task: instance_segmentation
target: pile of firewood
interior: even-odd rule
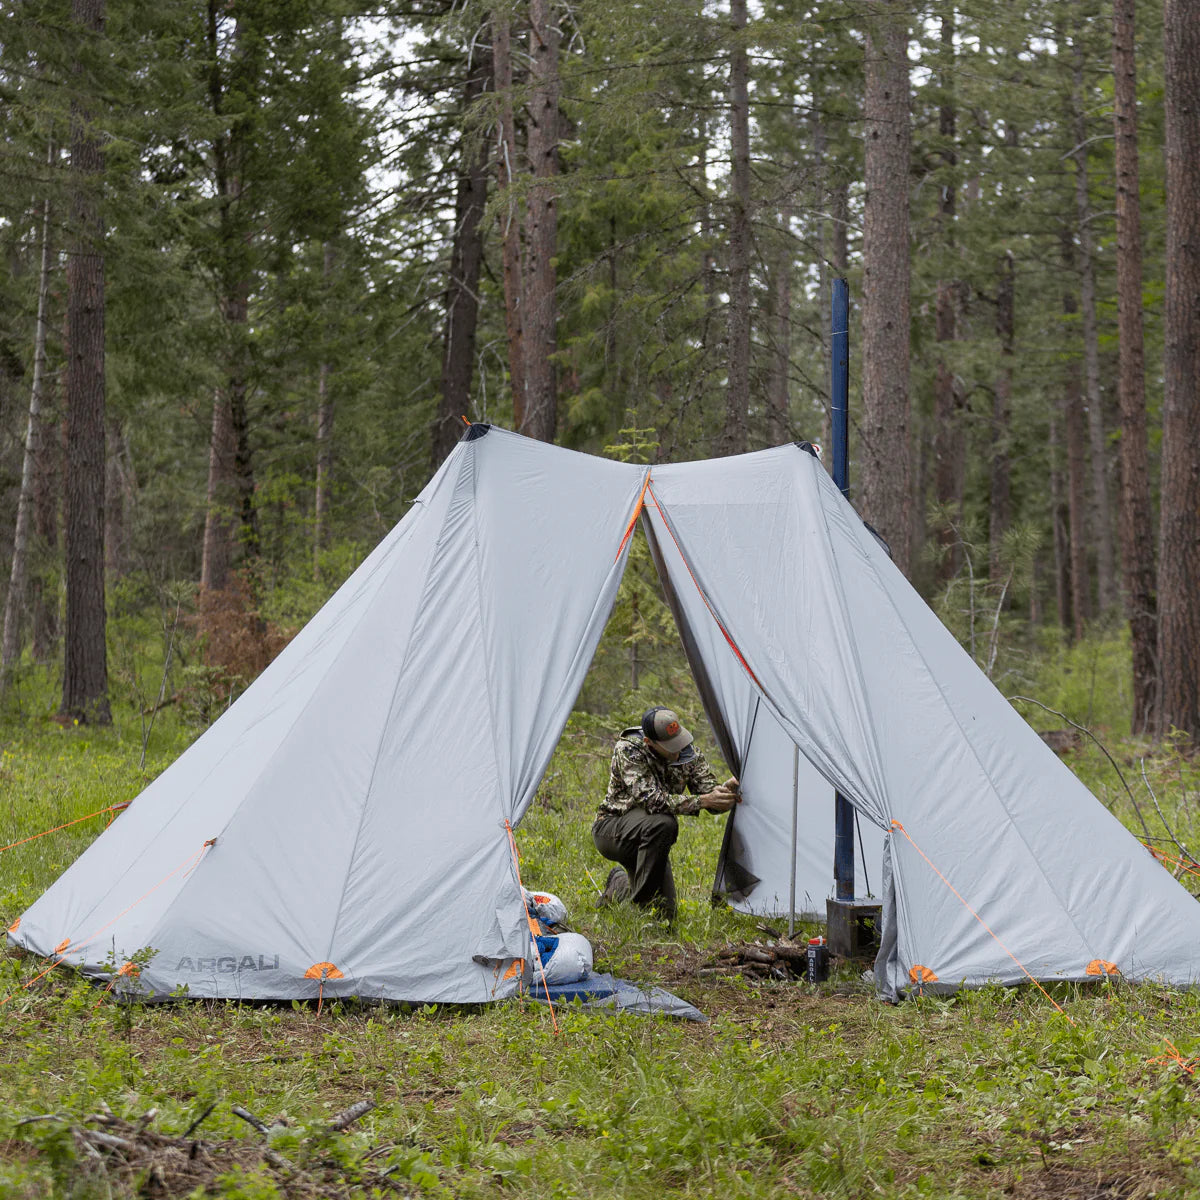
[[[77,1120],[56,1113],[29,1117],[17,1123],[19,1127],[41,1122],[60,1122],[67,1127],[75,1152],[75,1174],[97,1181],[118,1182],[144,1196],[157,1200],[190,1195],[236,1167],[251,1170],[264,1163],[271,1171],[283,1195],[301,1200],[314,1200],[347,1195],[368,1180],[378,1195],[390,1187],[403,1190],[383,1169],[375,1173],[360,1168],[350,1180],[335,1156],[322,1149],[326,1137],[341,1133],[376,1106],[365,1099],[341,1112],[318,1131],[307,1129],[299,1153],[289,1150],[290,1158],[270,1146],[272,1127],[245,1109],[233,1105],[230,1111],[262,1135],[261,1139],[205,1139],[195,1135],[218,1105],[209,1105],[182,1134],[167,1134],[154,1127],[158,1111],[153,1108],[134,1120],[119,1117],[103,1102],[97,1111]],[[379,1158],[375,1153],[368,1153],[365,1161]]]
[[[698,974],[702,976],[725,976],[740,975],[748,978],[790,980],[805,977],[807,969],[807,944],[781,937],[771,940],[729,945],[721,949],[717,955],[699,968]]]

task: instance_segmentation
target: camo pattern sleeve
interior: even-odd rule
[[[617,742],[612,757],[609,782],[606,796],[598,811],[601,816],[620,815],[638,806],[652,814],[696,815],[700,809],[696,797],[670,792],[669,767],[637,738],[623,735]],[[680,793],[687,785],[687,780],[681,773],[678,777]]]
[[[699,795],[714,791],[718,787],[718,783],[712,770],[702,754],[697,750],[691,762],[670,766],[669,771],[681,770],[684,774],[686,789],[695,795]]]

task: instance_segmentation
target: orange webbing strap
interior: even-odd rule
[[[133,802],[126,802],[118,805],[110,806],[34,835],[4,846],[0,846],[0,853],[38,839],[103,814],[118,812],[128,807]]]
[[[513,860],[514,868],[521,896],[522,907],[532,934],[534,927],[525,904],[523,884],[520,877],[519,864],[519,857],[511,825],[506,818],[504,824],[507,834]],[[552,1018],[552,1025],[556,1035],[560,1032],[557,1021],[553,1003],[550,996],[540,953],[536,949],[536,941],[532,941],[542,979],[543,987]]]
[[[637,521],[644,507],[644,497],[650,482],[651,470],[648,469],[632,515],[628,523],[614,561],[618,561],[631,537]]]
[[[104,989],[101,996],[94,1009],[98,1009],[113,988],[118,978],[128,976],[137,979],[141,973],[141,968],[138,964],[127,960],[117,971]]]
[[[67,938],[56,947],[54,953],[60,956],[49,967],[32,978],[0,1002],[0,1008],[13,999],[21,990],[25,990],[43,978],[65,961],[68,953],[80,950],[94,941],[108,928],[151,895],[170,879],[181,871],[185,871],[184,878],[197,866],[210,847],[218,840],[214,837],[205,842],[199,851],[192,855],[161,879],[140,897],[87,937],[76,941]]]
[[[319,980],[317,1017],[321,1015],[323,1003],[323,986],[326,979],[336,980],[344,978],[344,974],[332,962],[324,961],[313,965],[305,973],[304,978]]]
[[[1189,1075],[1194,1077],[1197,1065],[1200,1065],[1200,1059],[1195,1058],[1185,1059],[1171,1041],[1164,1039],[1164,1043],[1168,1051],[1162,1055],[1147,1060],[1149,1065],[1165,1065],[1173,1062]]]
[[[955,896],[1037,988],[1066,1019],[1074,1026],[1075,1022],[1024,965],[1001,940],[998,936],[950,882],[913,840],[899,820],[892,820],[891,829],[899,831]]]
[[[687,571],[703,602],[726,641],[742,666],[760,691],[764,691],[755,674],[730,634],[717,615],[695,576],[675,535],[666,515],[647,479],[647,483],[652,501],[662,520],[663,524],[671,538]]]

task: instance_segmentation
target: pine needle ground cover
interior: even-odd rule
[[[595,910],[594,897],[608,867],[590,845],[589,826],[607,763],[606,725],[576,719],[518,836],[526,881],[559,892],[596,948],[598,968],[671,988],[709,1014],[708,1025],[558,1009],[556,1034],[547,1008],[517,1002],[478,1009],[330,1005],[118,1004],[61,969],[26,987],[47,964],[9,952],[0,963],[0,1197],[293,1196],[411,1196],[911,1196],[1126,1197],[1194,1195],[1200,1188],[1200,1124],[1191,1058],[1200,1054],[1200,995],[1145,986],[1099,985],[1093,989],[994,989],[888,1007],[876,1000],[857,963],[822,985],[702,974],[722,948],[766,938],[758,922],[707,903],[721,822],[686,821],[674,857],[682,904],[674,930],[625,910]],[[132,798],[195,733],[166,719],[155,731],[144,766],[137,719],[105,733],[48,726],[5,729],[0,758],[0,845]],[[0,917],[7,927],[104,826],[102,815],[0,855]],[[1189,845],[1198,772],[1186,759],[1164,751],[1144,761],[1128,742],[1116,754],[1157,834],[1163,833],[1149,789],[1176,837]],[[1102,754],[1085,740],[1074,752],[1074,767],[1139,831],[1132,806]],[[338,1122],[362,1100],[375,1106],[357,1120]]]

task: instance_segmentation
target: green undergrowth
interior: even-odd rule
[[[605,782],[612,732],[657,697],[632,693],[603,716],[575,714],[518,838],[525,883],[558,892],[595,948],[598,968],[668,987],[708,1014],[707,1025],[596,1014],[516,1002],[486,1008],[248,1005],[211,1003],[119,1004],[60,969],[26,988],[46,963],[8,951],[0,965],[0,1197],[277,1196],[583,1197],[1188,1196],[1200,1192],[1200,1096],[1187,1066],[1200,1052],[1200,994],[1149,987],[999,989],[882,1005],[861,975],[866,963],[842,965],[823,986],[711,976],[701,972],[722,945],[769,937],[757,921],[708,902],[722,822],[707,815],[685,822],[673,857],[682,906],[673,928],[635,911],[594,906],[608,867],[590,844],[590,819]],[[119,708],[113,730],[63,729],[43,717],[0,725],[0,846],[131,798],[177,755],[198,730],[178,708],[162,712],[148,737],[137,709]],[[1103,748],[1084,734],[1065,748],[1066,759],[1108,807],[1140,835],[1143,818],[1156,844],[1200,844],[1200,772],[1176,746],[1154,746],[1097,726]],[[103,1104],[131,1121],[154,1109],[153,1130],[178,1136],[212,1106],[196,1135],[212,1149],[215,1164],[205,1178],[173,1192],[144,1169],[122,1174],[98,1167],[71,1132]],[[7,927],[104,827],[104,815],[0,854],[0,920]],[[1035,678],[1023,691],[1083,724],[1072,703],[1087,690],[1067,680],[1058,693]],[[268,1141],[232,1113],[237,1104],[272,1125],[268,1146],[296,1168],[290,1173],[263,1160]],[[329,1134],[331,1116],[363,1098],[377,1106],[346,1133]],[[1072,728],[1035,706],[1027,715],[1039,729]]]

